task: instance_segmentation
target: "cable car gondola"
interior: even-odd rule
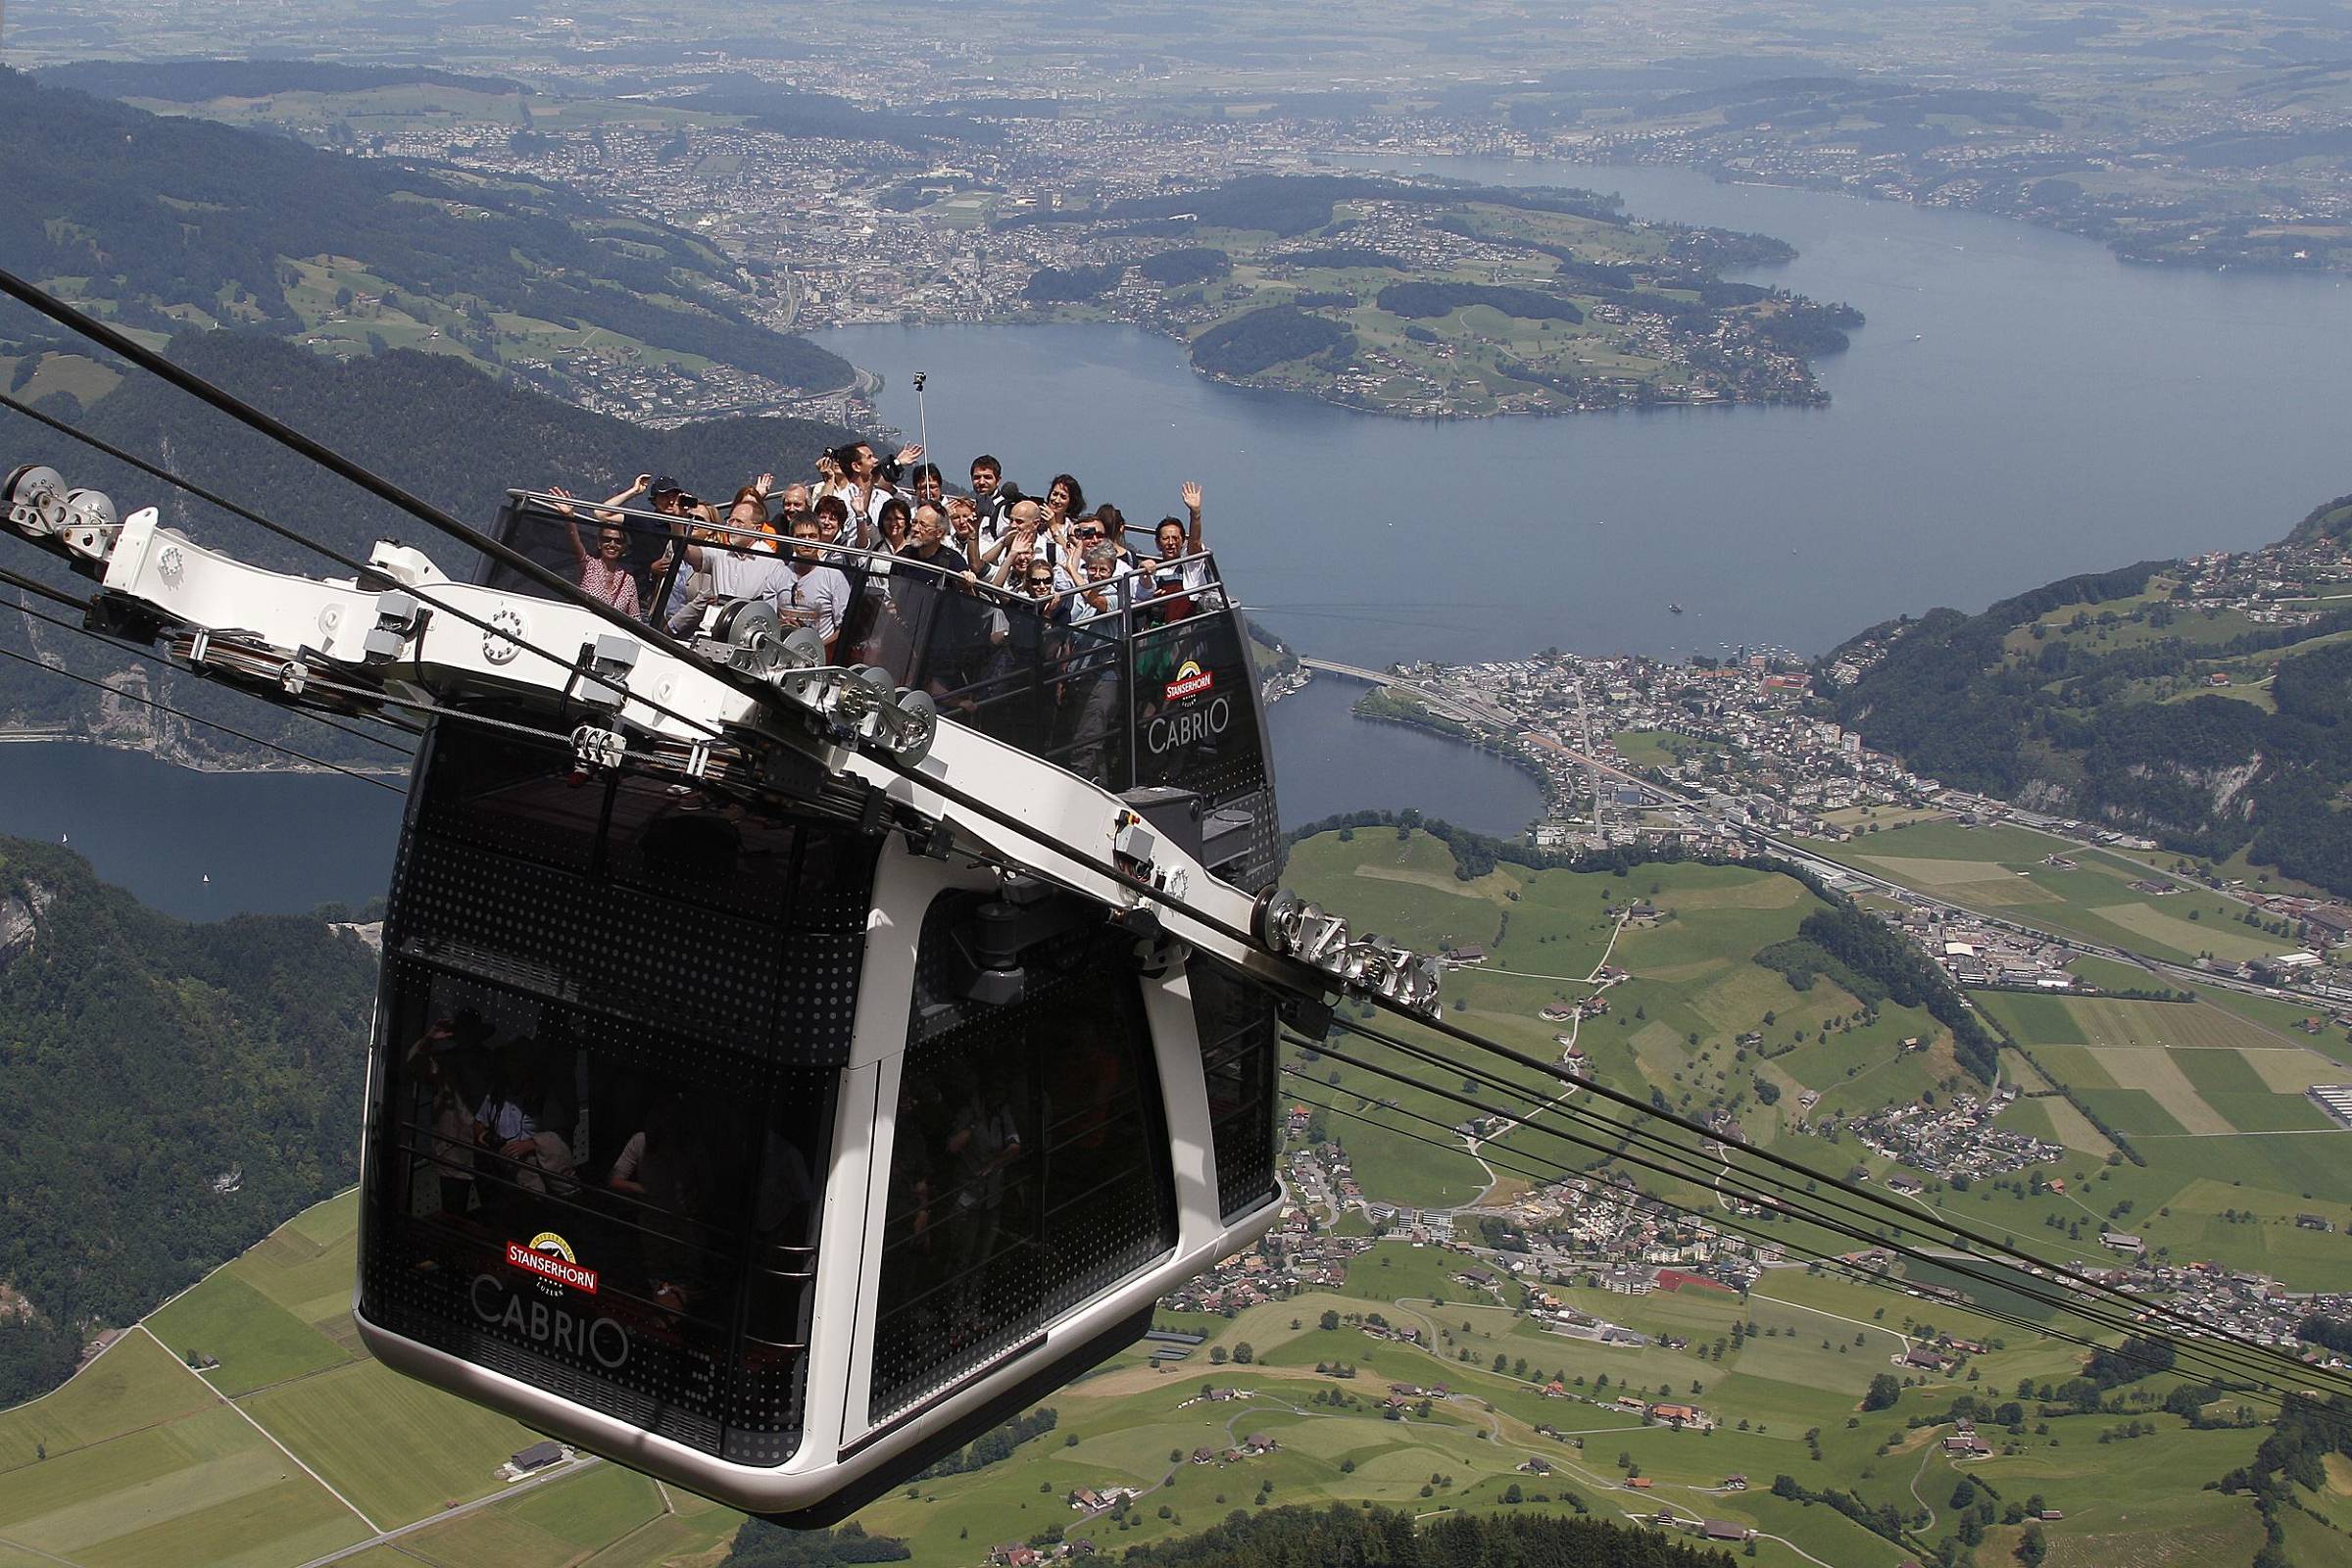
[[[1075,623],[906,560],[826,549],[854,589],[838,625],[792,627],[767,596],[675,612],[685,588],[667,518],[630,513],[631,551],[656,586],[643,625],[567,591],[569,518],[549,496],[511,491],[474,582],[455,583],[417,550],[381,544],[351,581],[321,582],[246,565],[35,467],[0,491],[10,527],[102,581],[90,617],[195,671],[308,710],[423,716],[387,912],[366,1102],[358,1327],[384,1363],[593,1451],[772,1519],[833,1521],[1142,1335],[1157,1298],[1266,1233],[1281,1208],[1275,1122],[1278,1028],[1348,991],[1435,1007],[1436,966],[1268,888],[1280,860],[1274,784],[1243,621],[1206,555],[1183,564],[1164,595],[1131,582]]]

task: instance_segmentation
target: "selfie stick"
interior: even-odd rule
[[[924,404],[924,390],[927,379],[927,372],[916,370],[910,379],[918,401],[918,438],[924,448],[925,460],[936,464],[937,458],[931,451],[927,434],[927,411]]]

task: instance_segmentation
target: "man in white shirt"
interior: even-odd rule
[[[827,662],[831,660],[837,640],[854,599],[846,574],[822,562],[819,547],[823,527],[812,514],[795,514],[788,523],[794,542],[781,613],[787,624],[799,622],[810,625],[824,639]]]
[[[1073,648],[1066,662],[1061,704],[1069,729],[1065,764],[1073,773],[1113,786],[1111,737],[1120,722],[1119,642],[1126,628],[1118,613],[1124,607],[1126,586],[1117,550],[1098,537],[1085,550],[1079,584],[1070,603],[1069,622],[1073,630]]]
[[[1163,517],[1154,530],[1158,557],[1141,568],[1149,573],[1150,585],[1142,597],[1167,600],[1168,618],[1182,618],[1199,611],[1222,608],[1222,595],[1211,585],[1202,530],[1202,489],[1197,482],[1186,482],[1182,491],[1191,525],[1173,516]]]
[[[669,630],[679,636],[693,630],[710,607],[742,599],[762,599],[781,613],[786,591],[793,574],[790,566],[778,556],[747,547],[727,548],[706,543],[686,543],[683,554],[688,566],[699,572],[708,571],[707,584],[698,578],[698,592],[670,613]]]
[[[869,443],[859,441],[840,449],[838,456],[850,487],[844,498],[852,513],[852,520],[867,540],[874,536],[883,505],[899,493],[892,482],[894,476],[923,457],[923,447],[914,444],[902,448],[886,466]]]
[[[972,461],[970,467],[970,489],[979,521],[979,535],[983,546],[994,546],[1011,527],[1010,512],[1014,504],[1021,499],[1017,487],[1003,484],[1002,465],[993,455],[983,454]]]

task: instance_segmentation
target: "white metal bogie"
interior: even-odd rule
[[[1273,951],[1290,956],[1327,974],[1341,990],[1395,1001],[1426,1014],[1436,1010],[1440,973],[1435,958],[1398,946],[1377,934],[1351,940],[1346,920],[1283,888],[1267,900],[1256,921],[1260,937]]]
[[[9,525],[29,539],[42,539],[53,533],[62,519],[66,486],[62,475],[48,466],[35,465],[23,467],[12,475],[5,494],[0,497]]]
[[[120,525],[115,505],[107,494],[93,489],[70,487],[55,469],[35,465],[16,471],[1,502],[5,504],[7,522],[30,540],[56,540],[68,553],[89,560],[102,560],[111,548]]]
[[[947,826],[960,842],[1121,911],[1146,909],[1175,937],[1258,977],[1297,991],[1298,975],[1271,961],[1244,935],[1255,926],[1274,953],[1301,960],[1341,988],[1435,1006],[1435,964],[1422,956],[1354,955],[1345,920],[1286,894],[1264,911],[1183,850],[1135,824],[1135,813],[1117,795],[1054,763],[940,714],[928,695],[900,688],[880,669],[821,665],[823,645],[806,627],[772,635],[761,616],[741,609],[728,620],[758,652],[763,681],[784,703],[763,701],[721,678],[705,661],[668,654],[577,605],[452,580],[420,550],[378,542],[369,565],[398,587],[380,589],[282,573],[245,564],[163,526],[151,507],[130,515],[93,550],[107,589],[196,634],[191,644],[168,633],[167,646],[192,663],[281,686],[288,698],[348,710],[355,686],[432,704],[441,692],[468,687],[538,699],[559,710],[582,701],[611,714],[593,728],[624,737],[625,756],[675,768],[682,777],[757,777],[762,744],[809,756],[826,770],[873,788],[915,818]],[[6,496],[12,525],[23,512],[62,517],[72,494],[52,469],[21,469]],[[1133,885],[1136,880],[1194,912],[1158,903]],[[954,794],[925,788],[926,778],[954,786]],[[957,796],[989,803],[989,811],[957,803]]]

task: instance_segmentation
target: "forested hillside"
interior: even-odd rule
[[[40,1392],[70,1372],[85,1325],[122,1325],[260,1238],[288,1214],[355,1181],[365,1041],[376,965],[367,946],[318,919],[244,917],[208,925],[176,922],[99,883],[84,860],[61,849],[0,838],[0,1407]]]
[[[1295,1507],[1250,1514],[1236,1509],[1224,1523],[1193,1536],[1129,1549],[1122,1560],[1133,1568],[1253,1568],[1314,1564],[1321,1568],[1472,1568],[1476,1565],[1540,1564],[1559,1568],[1729,1568],[1730,1554],[1619,1524],[1551,1515],[1451,1515],[1420,1529],[1411,1513],[1391,1509],[1336,1506],[1320,1512]]]
[[[124,326],[166,333],[190,323],[257,327],[353,353],[423,343],[487,364],[514,363],[559,386],[571,376],[564,358],[589,327],[629,340],[599,349],[691,372],[705,361],[735,367],[788,387],[822,391],[848,383],[853,369],[835,355],[759,324],[744,309],[735,265],[704,242],[664,225],[604,212],[583,196],[555,186],[333,154],[285,138],[180,117],[161,117],[0,69],[0,171],[11,199],[0,207],[0,264],[106,312]]]
[[[2255,860],[2341,893],[2352,893],[2352,821],[2340,795],[2352,778],[2352,614],[2322,585],[2341,575],[2345,502],[2320,507],[2278,546],[2246,556],[2146,564],[2048,584],[1971,615],[1947,609],[1872,629],[1823,659],[1821,684],[1842,722],[1919,771],[1950,784],[2153,837],[2172,847],[2220,859],[2245,850]],[[1842,665],[1869,665],[1847,685],[1831,673]]]
[[[447,357],[400,351],[378,359],[338,363],[254,333],[186,333],[172,343],[171,356],[472,523],[490,522],[508,486],[561,484],[584,494],[611,494],[641,472],[673,473],[688,484],[721,496],[759,472],[805,473],[817,451],[851,438],[839,427],[797,419],[733,417],[655,431],[593,413],[526,388],[505,386]],[[471,570],[467,553],[391,508],[145,375],[133,375],[75,421],[128,450],[163,460],[198,482],[359,558],[381,536],[421,544],[453,576]],[[6,411],[0,411],[0,469],[36,460],[111,494],[125,511],[158,504],[174,525],[253,561],[284,569],[334,573],[338,568],[245,522],[175,496],[168,488]],[[381,753],[191,677],[175,677],[169,701],[336,760],[383,760]],[[98,723],[102,699],[89,689],[12,662],[0,662],[0,725],[72,719],[85,728]],[[69,634],[0,613],[0,647],[38,653],[85,675],[131,668],[134,662]],[[235,746],[197,734],[188,739],[218,755],[235,755]],[[26,571],[48,564],[22,549],[6,564]],[[141,709],[117,715],[123,723],[147,716]]]

